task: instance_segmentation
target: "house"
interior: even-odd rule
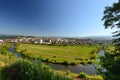
[[[1,40],[0,40],[0,45],[5,41]]]

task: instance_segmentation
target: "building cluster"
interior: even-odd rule
[[[41,37],[43,38],[39,38],[35,37],[37,38],[25,37],[20,38],[8,39],[2,40],[1,38],[0,43],[5,42],[10,42],[23,43],[29,43],[42,44],[73,44],[71,45],[78,44],[96,44],[101,43],[112,42],[109,40],[110,41],[106,40],[95,40],[84,38],[45,38]]]
[[[60,38],[27,38],[23,37],[25,38],[21,38],[11,39],[6,39],[5,42],[10,42],[23,43],[35,43],[38,44],[36,43],[43,44],[49,44],[56,43],[57,44],[65,42],[67,43],[68,41],[68,39]]]

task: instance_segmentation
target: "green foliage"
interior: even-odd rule
[[[66,71],[66,75],[68,75],[72,72],[69,70],[68,70]]]
[[[64,65],[68,65],[70,64],[66,61],[64,61],[60,64]]]
[[[86,80],[104,80],[103,77],[98,75],[92,76],[87,75],[87,76]]]
[[[75,58],[75,60],[79,60],[83,61],[83,59],[81,58]]]
[[[96,54],[92,54],[94,55],[90,55],[90,59],[96,59]]]
[[[115,51],[114,56],[120,55],[120,36],[119,38],[120,34],[120,29],[119,31],[120,25],[120,0],[119,1],[115,3],[111,6],[105,7],[103,19],[104,21],[105,28],[111,27],[112,28],[116,28],[118,29],[114,32],[113,33],[114,35],[113,36],[117,38],[115,39],[114,39],[113,43],[114,43],[116,47],[115,46]]]
[[[80,78],[86,78],[87,76],[88,75],[84,72],[80,72],[79,75]]]
[[[88,64],[91,64],[94,63],[90,60],[89,59]]]
[[[112,62],[111,70],[112,74],[114,74],[118,76],[120,76],[120,70],[118,70],[120,67],[120,56],[115,59],[114,60],[113,64]]]
[[[19,47],[20,45],[20,43],[15,43],[14,45],[15,47]]]
[[[5,48],[4,47],[0,48],[1,53],[5,55],[11,54],[9,53],[11,52],[7,52],[9,51]]]
[[[10,57],[16,57],[16,55],[12,55],[5,47],[1,47],[0,50],[1,54],[6,55]]]
[[[10,48],[11,44],[5,43],[1,46],[4,48],[8,50]]]
[[[13,64],[9,67],[6,67],[3,72],[4,72],[5,78],[5,79],[14,80],[29,80],[33,79],[31,80],[35,79],[37,78],[34,78],[38,76],[34,76],[38,73],[37,68],[38,67],[40,66],[33,65],[35,64],[28,62],[30,61],[25,60],[22,62],[23,61],[19,61]],[[6,77],[7,76],[9,77]]]
[[[49,59],[47,57],[44,61],[43,59],[43,62],[49,62]]]
[[[80,64],[85,65],[88,63],[85,61],[81,61]]]
[[[55,72],[51,79],[52,80],[74,80],[72,78],[66,77],[61,74],[55,74]],[[50,79],[45,79],[48,80]]]
[[[119,71],[120,63],[120,56],[119,56],[113,60],[111,59],[113,58],[109,59],[111,58],[106,59],[108,58],[102,58],[102,63],[101,64],[104,69],[106,69],[106,70],[104,73],[103,70],[100,70],[99,72],[104,75],[106,76],[104,76],[105,80],[119,80],[120,78],[120,69]],[[108,67],[108,65],[109,65],[109,66]]]
[[[76,64],[77,63],[74,62],[70,63],[70,65],[76,66]]]
[[[98,54],[95,53],[98,53],[99,49],[96,49],[90,52],[90,59],[96,59],[96,55]]]
[[[10,44],[5,44],[1,46],[0,49],[0,53],[4,55],[9,56],[9,58],[14,57],[16,57],[16,55],[12,54],[9,52]]]
[[[48,68],[50,67],[43,66],[40,62],[32,62],[28,60],[21,60],[19,61],[18,61],[9,66],[5,67],[2,72],[3,72],[4,80],[73,80],[73,79],[68,77],[64,75],[64,76],[61,74],[56,74],[58,73],[54,74],[56,73]]]
[[[99,69],[99,72],[104,76],[105,80],[120,80],[120,69],[119,71],[120,63],[120,28],[119,30],[120,26],[120,0],[117,0],[119,1],[115,3],[111,6],[105,7],[103,19],[104,20],[104,24],[105,28],[111,27],[112,28],[116,28],[118,29],[114,32],[113,33],[114,35],[112,36],[116,37],[113,41],[113,43],[115,47],[116,48],[112,51],[111,52],[109,48],[107,52],[106,51],[106,56],[101,59],[101,63],[100,63],[102,67],[102,69]]]
[[[0,80],[4,80],[2,74],[2,68],[0,66]]]
[[[25,53],[23,54],[27,53],[27,49],[23,49],[22,51],[21,49],[21,53]]]

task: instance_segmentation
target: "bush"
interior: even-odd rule
[[[96,54],[92,54],[94,55],[90,55],[90,59],[96,59]]]
[[[76,63],[74,62],[73,61],[70,65],[76,66]]]
[[[48,67],[44,66],[39,62],[32,62],[28,60],[20,60],[14,63],[8,67],[3,68],[3,69],[2,73],[3,71],[4,80],[73,80],[73,79],[66,76],[61,75],[57,74],[55,74],[53,70],[52,70]]]
[[[66,61],[64,61],[60,64],[64,65],[68,65],[70,64]]]
[[[88,61],[90,59],[85,59],[85,61]]]
[[[52,76],[51,80],[74,80],[72,78],[66,77],[61,74],[55,74]],[[50,79],[46,79],[46,80],[50,80]]]
[[[43,62],[49,62],[49,59],[47,57],[44,61],[43,59]]]
[[[79,77],[84,78],[88,77],[86,76],[88,75],[84,72],[80,72],[79,75]]]
[[[9,55],[11,57],[16,55],[11,54],[6,48],[2,47],[0,49],[1,54],[5,55]]]
[[[56,58],[56,56],[53,56],[53,58]]]
[[[88,80],[104,80],[103,77],[98,75],[99,76],[89,76],[88,74],[87,79]]]
[[[80,61],[80,64],[85,65],[87,64],[86,61],[82,61],[81,63]]]
[[[89,62],[88,60],[88,64],[92,64],[92,63],[91,59]]]
[[[68,75],[72,72],[69,70],[68,70],[66,71],[66,75]]]
[[[81,60],[82,61],[84,59],[80,58],[75,58],[75,60]]]
[[[9,67],[6,67],[4,70],[4,72],[5,80],[9,79],[10,80],[37,80],[39,76],[39,73],[41,73],[37,70],[41,69],[40,65],[36,64],[33,63],[27,60],[22,60],[24,61],[19,61],[13,64]]]
[[[3,77],[2,74],[2,68],[0,66],[0,80],[5,80],[1,77]]]

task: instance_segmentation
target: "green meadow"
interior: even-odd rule
[[[87,45],[71,46],[53,46],[43,45],[27,44],[21,44],[17,47],[17,51],[20,52],[25,55],[33,58],[42,58],[44,60],[55,63],[60,63],[65,62],[65,61],[69,63],[74,63],[72,62],[76,63],[80,63],[80,61],[86,60],[86,61],[90,59],[92,57],[96,55],[98,51],[98,46],[94,45]]]

